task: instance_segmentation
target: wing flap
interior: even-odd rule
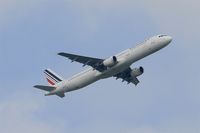
[[[122,72],[121,72],[116,75],[113,76],[117,78],[115,79],[117,79],[121,78],[123,83],[125,81],[129,84],[130,83],[134,83],[132,84],[136,85],[140,82],[139,81],[137,77],[132,77],[130,74],[131,70],[132,71],[130,67],[128,68]]]
[[[141,81],[137,80],[139,79],[135,77],[133,78],[132,78],[131,82],[136,85]]]

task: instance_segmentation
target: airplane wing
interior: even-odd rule
[[[62,53],[58,53],[58,55],[66,57],[72,61],[73,62],[75,61],[83,64],[83,66],[87,65],[90,66],[99,71],[102,71],[106,69],[104,65],[101,63],[105,60],[101,59],[95,58],[83,56],[72,54],[61,52]]]
[[[128,68],[122,72],[121,72],[116,75],[113,76],[117,78],[115,79],[117,79],[121,78],[123,83],[125,80],[128,84],[131,83],[135,84],[136,86],[139,82],[140,81],[136,78],[138,77],[132,77],[130,74],[132,70],[130,67]]]

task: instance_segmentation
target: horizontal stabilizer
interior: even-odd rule
[[[52,94],[51,92],[46,94],[45,95],[45,96],[56,95],[60,97],[61,98],[65,97],[65,94],[61,92],[55,93]]]
[[[64,93],[57,93],[56,95],[62,98],[66,96],[65,95]]]
[[[51,91],[55,90],[56,88],[52,86],[48,86],[40,85],[35,85],[34,87],[38,89],[50,92]]]

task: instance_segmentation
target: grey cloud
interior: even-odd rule
[[[53,125],[56,123],[50,123],[39,118],[34,115],[43,107],[44,107],[45,102],[41,100],[39,100],[30,96],[25,96],[23,95],[29,95],[25,93],[19,95],[17,94],[12,94],[12,97],[7,97],[9,98],[5,100],[0,102],[0,132],[9,133],[27,133],[25,132],[33,133],[37,132],[38,133],[48,133],[61,132],[63,128],[61,125],[63,125],[62,124],[55,126]]]

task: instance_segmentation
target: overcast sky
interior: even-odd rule
[[[0,0],[0,70],[1,76],[0,81],[1,85],[0,90],[0,132],[5,133],[24,133],[28,132],[33,133],[81,133],[175,133],[179,132],[184,133],[200,133],[200,87],[199,87],[200,75],[199,71],[200,65],[199,59],[200,55],[199,49],[200,45],[199,37],[200,33],[199,27],[200,21],[199,8],[200,2],[197,0],[183,1],[177,0],[169,0],[165,1],[157,0],[152,0],[136,2],[132,0],[59,0],[55,1],[51,0]],[[132,68],[140,66],[144,67],[145,71],[143,75],[139,77],[141,82],[137,87],[123,83],[112,78],[99,81],[89,86],[77,91],[67,93],[65,98],[62,99],[56,96],[44,97],[44,92],[31,87],[36,84],[47,84],[42,72],[46,68],[51,68],[65,78],[67,78],[83,70],[82,65],[77,63],[71,63],[66,59],[57,55],[58,52],[66,52],[101,58],[106,58],[128,48],[133,47],[148,38],[158,34],[167,34],[173,37],[173,42],[165,48],[158,52],[132,65]]]

